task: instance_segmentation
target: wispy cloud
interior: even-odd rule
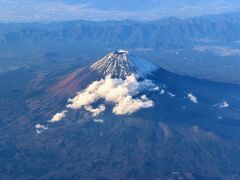
[[[38,2],[30,0],[25,0],[21,1],[15,0],[0,0],[0,21],[55,21],[71,19],[77,18],[82,11],[88,5],[84,4],[69,4],[62,2],[55,1],[51,1],[47,2],[47,1],[42,2],[40,1]]]
[[[228,108],[230,106],[228,102],[227,101],[223,101],[223,102],[215,104],[216,105],[212,105],[215,107],[224,108]]]
[[[197,46],[193,49],[200,52],[209,52],[215,54],[215,55],[224,57],[229,56],[240,56],[240,49],[233,48],[224,46]]]

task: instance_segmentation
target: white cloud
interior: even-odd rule
[[[142,95],[140,99],[134,99],[130,96],[127,96],[122,99],[113,109],[113,113],[117,114],[118,115],[131,114],[137,111],[142,108],[149,108],[153,106],[154,105],[153,101],[152,101],[145,96],[147,95]]]
[[[146,79],[141,81],[138,81],[134,74],[128,76],[125,80],[121,79],[114,79],[108,76],[104,79],[98,80],[100,81],[95,81],[88,86],[84,91],[77,92],[76,96],[68,100],[67,109],[57,113],[47,122],[52,123],[61,121],[66,115],[69,109],[77,109],[84,108],[86,111],[91,112],[94,117],[98,116],[101,113],[105,111],[106,107],[104,104],[100,104],[97,108],[93,108],[93,103],[98,103],[99,100],[103,100],[106,103],[110,103],[114,106],[112,112],[117,115],[122,115],[131,114],[143,108],[149,108],[154,106],[153,101],[149,99],[146,95],[143,95],[139,98],[135,97],[145,90],[148,91],[157,91],[160,89],[151,81]],[[39,125],[38,125],[38,129],[45,129]]]
[[[188,96],[189,100],[193,102],[194,103],[198,103],[197,97],[195,96],[191,93],[189,93]]]
[[[53,117],[49,122],[52,123],[59,122],[60,121],[66,116],[67,110],[65,110],[59,113],[56,113]]]
[[[35,126],[37,133],[38,134],[39,134],[44,131],[48,129],[48,127],[40,124],[36,124]]]
[[[227,101],[223,101],[223,102],[219,104],[220,109],[221,108],[225,108],[229,107],[229,105]]]
[[[113,109],[113,113],[118,115],[131,114],[143,108],[149,108],[154,105],[153,101],[147,98],[145,94],[138,98],[133,97],[137,95],[141,92],[145,90],[158,90],[157,86],[153,82],[149,80],[145,80],[138,82],[135,76],[131,75],[126,78],[126,80],[120,79],[113,79],[109,76],[99,81],[96,81],[89,85],[85,90],[78,92],[74,98],[70,99],[67,108],[75,109],[79,109],[83,107],[87,110],[97,115],[105,110],[105,106],[101,106],[97,109],[93,109],[90,105],[102,99],[106,102],[112,103],[114,105]]]
[[[176,95],[170,92],[167,92],[168,95],[172,97],[175,97]]]
[[[94,109],[91,105],[86,106],[84,107],[86,111],[87,111],[91,112],[94,117],[98,116],[99,114],[105,111],[106,107],[102,104],[100,105],[99,106],[99,107]]]
[[[230,106],[227,101],[222,101],[224,102],[218,103],[212,106],[216,106],[220,108],[226,108]]]

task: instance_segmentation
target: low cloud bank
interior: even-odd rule
[[[147,91],[156,91],[160,89],[152,81],[148,80],[138,81],[134,75],[129,75],[125,80],[121,79],[114,79],[109,76],[99,81],[96,81],[89,85],[85,90],[78,92],[74,98],[68,100],[69,104],[66,107],[69,109],[77,109],[84,108],[86,111],[91,112],[94,117],[98,116],[100,113],[104,112],[106,108],[104,104],[98,105],[100,106],[94,109],[92,105],[93,103],[97,103],[100,100],[104,100],[105,103],[109,103],[113,104],[113,108],[112,112],[117,115],[122,115],[131,114],[138,111],[143,108],[149,108],[154,106],[153,101],[149,99],[146,95],[141,95],[140,99],[135,97],[135,96],[146,90]],[[56,114],[49,122],[57,122],[64,118],[67,112],[67,110],[61,112]]]
[[[82,91],[78,92],[75,98],[69,99],[69,103],[66,107],[73,109],[78,109],[87,106],[86,110],[94,113],[97,112],[97,115],[106,109],[102,106],[94,110],[88,106],[94,103],[101,99],[105,100],[107,102],[114,104],[113,113],[119,115],[131,114],[143,108],[148,108],[153,106],[153,100],[148,99],[146,95],[143,95],[139,98],[134,98],[133,96],[137,95],[141,92],[145,90],[150,90],[152,91],[160,89],[150,80],[145,80],[138,82],[135,76],[131,75],[126,78],[126,80],[120,79],[113,79],[109,76],[102,80],[93,82],[89,87]]]

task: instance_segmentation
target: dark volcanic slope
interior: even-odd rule
[[[99,77],[93,72],[87,69],[78,69],[57,82],[48,76],[42,79],[43,86],[38,85],[34,90],[23,91],[19,105],[12,112],[17,111],[21,115],[15,116],[6,113],[8,122],[2,123],[2,130],[0,134],[0,159],[1,163],[0,174],[1,179],[115,179],[211,179],[240,179],[240,160],[239,156],[240,148],[240,86],[217,83],[179,76],[168,72],[160,68],[148,77],[165,91],[146,94],[154,101],[155,105],[152,109],[145,109],[128,116],[116,116],[111,113],[111,104],[108,105],[108,110],[97,119],[103,119],[105,123],[97,123],[85,110],[72,110],[61,122],[50,125],[49,129],[38,135],[33,125],[37,123],[45,123],[57,112],[63,109],[68,98],[81,88],[85,87],[88,83]],[[226,100],[230,107],[220,108],[217,104]],[[199,103],[194,103],[189,99],[188,94],[196,96]],[[19,111],[19,106],[27,108],[24,112]],[[7,98],[2,95],[2,101]],[[35,78],[31,83],[37,82]]]

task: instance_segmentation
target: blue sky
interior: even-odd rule
[[[118,20],[123,19],[146,20],[153,20],[168,16],[187,17],[198,16],[208,14],[215,14],[234,11],[240,8],[240,0],[0,0],[0,22],[18,22],[41,21],[58,21],[79,19],[90,20]]]

